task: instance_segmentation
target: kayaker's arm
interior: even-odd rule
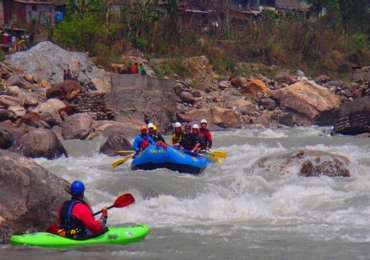
[[[105,226],[102,220],[95,220],[91,211],[87,206],[81,203],[80,203],[76,205],[75,206],[72,213],[75,218],[76,218],[84,224],[86,228],[94,234],[98,234],[104,231]]]

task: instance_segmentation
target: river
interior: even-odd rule
[[[279,259],[283,260],[296,259],[370,259],[370,160],[369,156],[370,144],[369,139],[328,135],[329,129],[312,127],[312,128],[278,129],[249,129],[215,133],[215,146],[230,153],[228,159],[221,165],[212,165],[202,176],[180,175],[167,170],[143,171],[130,171],[128,163],[113,171],[109,165],[115,159],[96,153],[102,140],[90,141],[71,141],[64,143],[71,157],[50,161],[38,158],[39,163],[54,173],[68,180],[81,179],[86,182],[88,197],[95,210],[111,204],[117,194],[130,191],[135,197],[137,202],[128,208],[110,210],[108,221],[110,225],[116,225],[130,223],[145,223],[151,226],[151,233],[145,241],[127,246],[102,246],[56,250],[20,247],[16,248],[9,245],[0,247],[0,259],[20,260],[67,259],[217,259],[251,259],[256,260]],[[293,167],[284,173],[271,173],[254,166],[255,161],[268,154],[298,150],[303,148],[333,152],[348,157],[353,163],[351,178],[336,178],[322,177],[306,178],[297,176],[297,169]]]

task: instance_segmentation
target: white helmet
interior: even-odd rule
[[[154,124],[153,123],[149,123],[147,127],[149,128],[147,129],[151,128],[154,128]]]
[[[175,128],[179,128],[183,126],[182,125],[180,122],[176,122],[174,125]]]
[[[194,124],[192,127],[192,129],[199,129],[199,125],[198,124]]]
[[[202,119],[201,122],[201,124],[208,124],[207,120],[206,119]]]

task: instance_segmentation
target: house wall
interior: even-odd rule
[[[42,4],[37,5],[27,4],[25,9],[26,13],[26,19],[28,23],[35,21],[36,23],[43,24],[50,24],[48,23],[54,24],[55,10],[53,9],[55,9],[53,5],[45,4],[40,5]]]
[[[301,0],[276,0],[275,5],[277,6],[275,7],[281,9],[294,10],[308,10],[309,8],[309,6],[305,1]]]

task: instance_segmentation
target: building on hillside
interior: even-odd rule
[[[275,3],[275,8],[285,10],[296,11],[305,12],[309,11],[311,6],[305,1],[303,0],[276,0]]]
[[[53,0],[0,0],[0,26],[24,27],[29,24],[54,24],[54,4]]]

